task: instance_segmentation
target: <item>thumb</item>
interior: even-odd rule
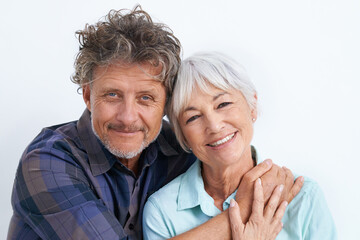
[[[241,219],[240,209],[238,204],[237,203],[234,199],[231,199],[230,202],[229,213],[230,225],[231,229],[232,237],[233,240],[240,240],[244,230],[244,225]]]

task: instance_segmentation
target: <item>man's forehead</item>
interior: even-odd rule
[[[105,65],[103,65],[95,66],[94,71],[95,74],[100,72],[104,73],[106,71],[114,69],[122,70],[126,71],[130,69],[136,69],[140,70],[147,75],[155,77],[160,75],[162,71],[163,67],[161,63],[155,64],[157,63],[149,62],[137,62],[131,63],[125,62],[121,60],[117,60]]]

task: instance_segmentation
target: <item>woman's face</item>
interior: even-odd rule
[[[237,163],[243,158],[251,157],[251,151],[250,144],[253,134],[253,121],[257,116],[256,110],[251,110],[241,92],[233,89],[229,90],[221,90],[211,85],[208,92],[206,93],[196,88],[193,92],[189,103],[180,114],[179,118],[179,122],[187,144],[201,161],[213,167],[227,167]]]

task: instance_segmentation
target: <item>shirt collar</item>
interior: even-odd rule
[[[180,183],[179,195],[177,207],[178,210],[182,210],[197,207],[195,206],[200,206],[202,212],[207,215],[211,217],[216,216],[222,212],[215,206],[213,198],[205,191],[204,183],[201,174],[201,162],[197,159],[196,161],[183,176]],[[223,208],[224,210],[228,208],[230,203],[230,198],[235,198],[236,191],[230,195],[223,204]]]
[[[100,140],[96,137],[92,129],[91,122],[91,114],[89,110],[85,109],[77,124],[77,128],[79,133],[79,137],[84,146],[88,156],[91,171],[94,176],[102,174],[110,170],[117,160],[117,158],[107,150]],[[158,137],[148,148],[144,150],[145,155],[146,155],[144,163],[146,165],[151,165],[157,158],[157,154],[159,149],[165,156],[171,156],[179,154],[167,141],[163,135],[163,129],[162,130]],[[163,121],[163,128],[167,128],[169,128],[169,124],[165,121]],[[143,167],[139,168],[142,169]]]
[[[89,110],[85,109],[77,124],[78,131],[79,133],[79,137],[85,148],[89,161],[90,169],[93,175],[96,176],[101,174],[107,171],[112,167],[116,160],[116,157],[108,157],[113,154],[107,153],[106,154],[106,150],[100,140],[94,135],[91,125],[91,114]]]
[[[203,213],[211,217],[218,215],[221,211],[215,206],[213,198],[208,194],[205,190],[203,179],[201,173],[201,161],[197,159],[196,161],[188,170],[183,176],[180,183],[179,194],[177,209],[182,210],[186,209],[193,208],[200,205],[200,207]],[[230,203],[230,199],[235,199],[236,194],[237,190],[227,198],[223,204],[223,209],[225,210],[229,207]],[[252,156],[255,166],[258,161],[258,155],[256,149],[251,145]]]

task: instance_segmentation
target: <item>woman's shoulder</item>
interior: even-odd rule
[[[308,197],[312,198],[316,196],[317,194],[322,193],[319,184],[313,179],[309,177],[305,176],[304,177],[304,182],[303,186],[298,194],[295,198],[304,197]],[[295,174],[295,178],[297,178],[299,176]]]
[[[283,217],[284,227],[276,239],[307,239],[307,236],[311,236],[311,239],[336,239],[336,229],[324,195],[321,188],[317,182],[311,178],[307,177],[304,177],[304,183],[302,188],[300,191],[289,204]]]
[[[298,194],[294,198],[290,203],[288,207],[291,212],[306,216],[308,216],[313,214],[320,213],[322,210],[327,211],[327,209],[320,206],[326,206],[326,200],[323,192],[320,186],[314,179],[304,176],[304,182],[303,186]]]
[[[148,201],[155,201],[160,202],[164,201],[168,202],[176,200],[178,193],[181,181],[185,173],[183,173],[155,192],[149,197]]]

